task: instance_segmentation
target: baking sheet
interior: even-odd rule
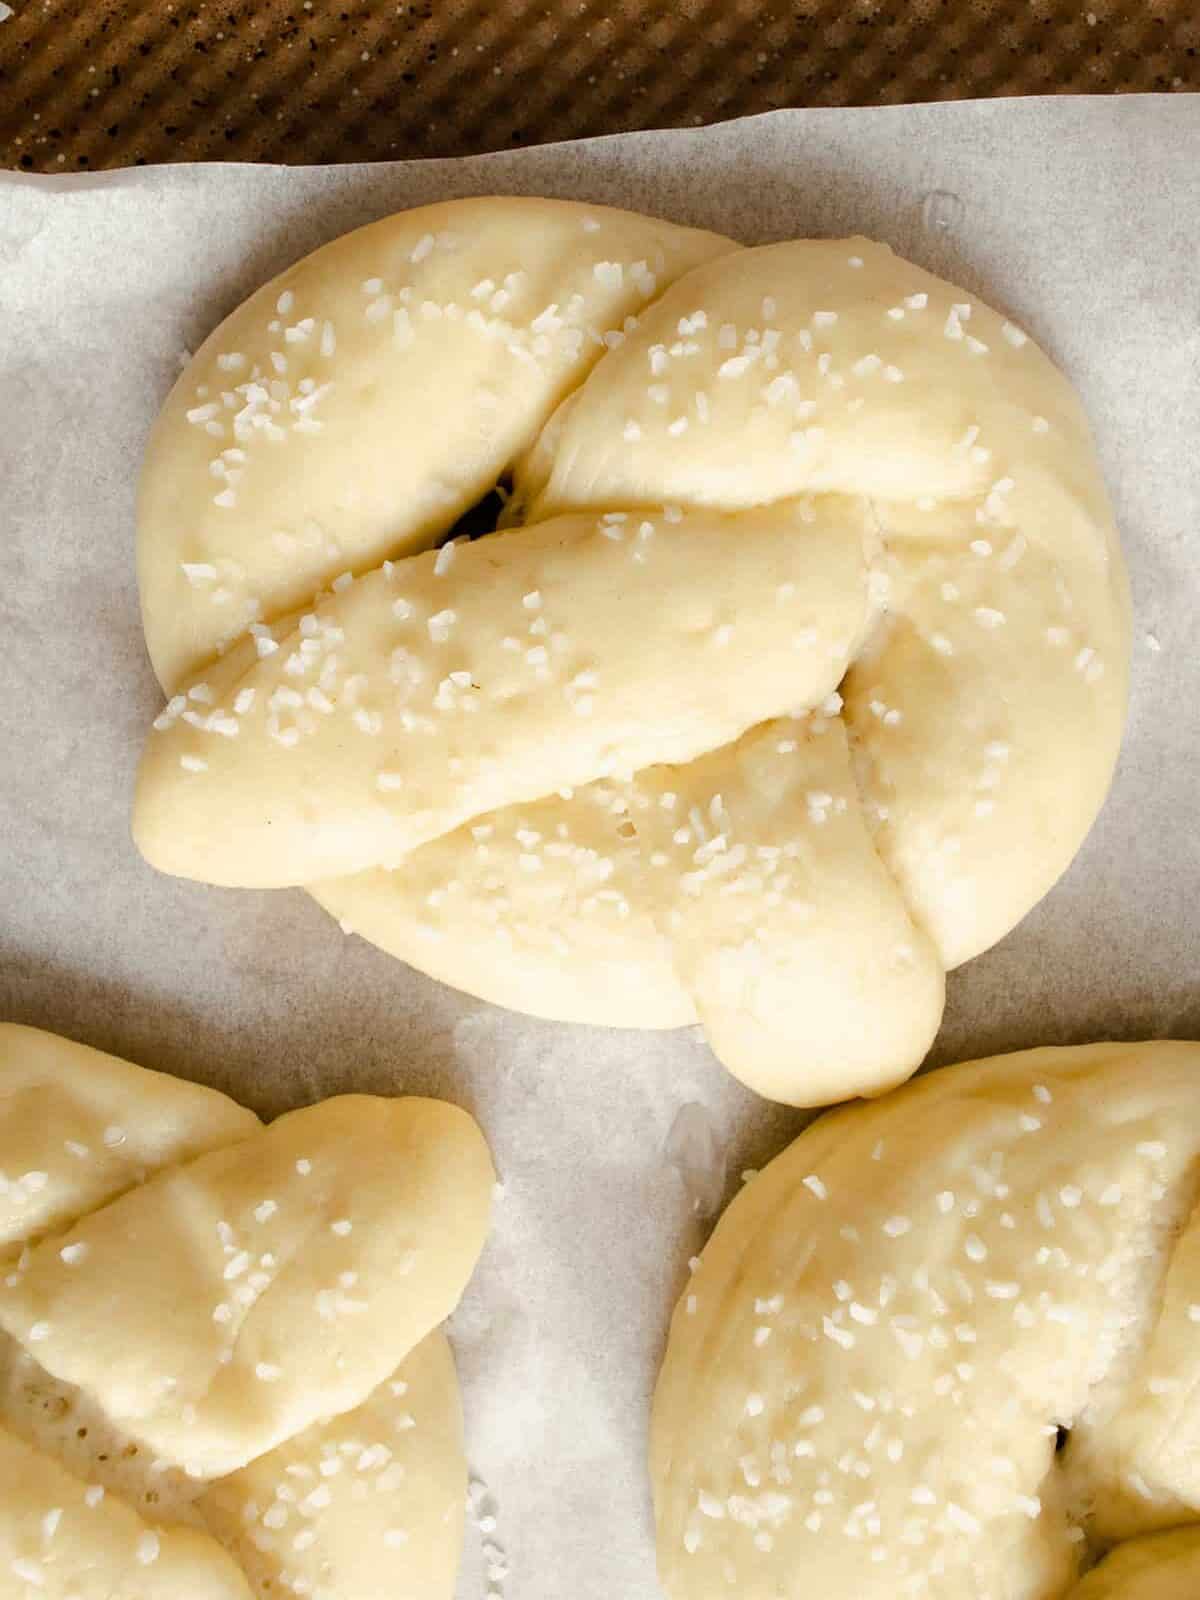
[[[161,700],[142,649],[133,567],[133,501],[139,451],[182,355],[254,286],[318,243],[394,209],[448,195],[508,191],[579,197],[642,208],[753,240],[863,230],[1008,310],[1058,357],[1084,391],[1123,531],[1137,605],[1130,726],[1114,793],[1086,848],[1057,890],[1001,945],[954,976],[935,1061],[1038,1043],[1199,1032],[1200,841],[1195,827],[1200,706],[1200,313],[1195,270],[1200,194],[1200,99],[1131,97],[780,113],[711,129],[612,138],[460,162],[314,169],[184,166],[62,180],[0,175],[0,594],[5,689],[0,700],[0,1013],[226,1089],[267,1115],[332,1091],[438,1093],[468,1106],[485,1126],[505,1185],[491,1241],[454,1326],[473,1467],[486,1485],[511,1574],[497,1591],[510,1600],[651,1600],[656,1594],[644,1449],[648,1404],[672,1299],[708,1226],[720,1175],[680,1171],[677,1116],[716,1135],[728,1192],[799,1130],[803,1117],[762,1103],[729,1081],[691,1031],[665,1036],[570,1028],[509,1015],[435,985],[339,930],[302,892],[226,891],[156,876],[132,850],[126,820],[139,744]],[[475,1560],[463,1578],[464,1600],[483,1594]]]
[[[178,160],[316,162],[456,156],[645,128],[684,127],[791,106],[879,105],[1017,94],[1200,90],[1200,10],[1193,0],[737,0],[447,0],[400,3],[395,0],[239,0],[235,7],[192,0],[5,0],[0,4],[0,166],[52,173]]]

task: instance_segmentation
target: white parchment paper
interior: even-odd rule
[[[1042,1042],[1200,1032],[1200,830],[1196,827],[1200,710],[1200,97],[1019,100],[872,110],[785,112],[713,129],[614,138],[464,161],[309,169],[184,165],[79,179],[0,178],[0,1012],[227,1090],[266,1114],[339,1090],[437,1093],[469,1106],[485,1127],[506,1186],[488,1249],[454,1325],[473,1465],[488,1485],[511,1574],[497,1589],[509,1600],[651,1600],[656,1591],[644,1449],[648,1404],[671,1303],[709,1222],[715,1181],[683,1180],[668,1135],[681,1108],[715,1133],[731,1188],[799,1130],[801,1117],[764,1105],[729,1081],[691,1032],[659,1037],[557,1026],[506,1014],[436,985],[340,931],[302,892],[224,891],[156,876],[131,848],[126,819],[139,743],[160,699],[142,649],[133,568],[133,498],[140,451],[181,356],[259,282],[330,237],[395,209],[452,195],[510,190],[627,204],[757,241],[809,234],[870,233],[1014,314],[1071,372],[1088,402],[1125,539],[1136,601],[1133,694],[1127,743],[1111,802],[1067,879],[1005,942],[955,976],[936,1061]],[[484,1593],[476,1559],[463,1577],[466,1600]]]

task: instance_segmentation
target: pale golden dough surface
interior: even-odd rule
[[[428,546],[482,495],[535,438],[547,414],[602,355],[611,336],[673,277],[734,245],[720,237],[610,208],[524,198],[481,198],[436,205],[382,219],[307,256],[252,295],[209,336],[177,383],[155,426],[139,490],[138,570],[148,647],[161,682],[171,691],[256,618],[269,621],[299,605],[345,570],[368,571],[384,558]]]
[[[870,778],[864,798],[879,827],[880,850],[950,967],[992,945],[1043,894],[1069,863],[1107,788],[1124,714],[1129,605],[1117,537],[1082,410],[1068,382],[1023,332],[965,293],[868,241],[799,241],[760,248],[701,266],[667,291],[589,377],[554,431],[549,482],[517,481],[529,517],[667,501],[738,511],[806,494],[865,498],[880,538],[882,625],[851,680],[847,711]],[[1021,766],[996,791],[975,781],[1001,744]],[[654,350],[665,352],[664,399],[646,381]]]
[[[335,593],[322,594],[338,563],[313,556],[255,495],[291,495],[297,441],[272,439],[268,419],[210,417],[191,371],[162,419],[146,468],[151,487],[187,471],[214,427],[253,431],[253,494],[221,477],[216,496],[242,551],[242,596],[261,597],[253,634],[206,660],[194,618],[234,604],[224,578],[180,553],[181,519],[143,514],[140,539],[147,634],[170,700],[146,746],[133,826],[145,855],[164,870],[226,884],[303,884],[351,928],[451,984],[536,1014],[617,1025],[672,1026],[700,1014],[725,1065],[764,1092],[800,1104],[881,1091],[917,1067],[938,1025],[942,973],[1001,939],[1068,867],[1107,791],[1123,726],[1129,638],[1127,581],[1085,418],[1070,385],[1024,332],[981,303],[868,240],[802,241],[750,249],[583,207],[553,208],[563,286],[538,277],[517,362],[523,384],[518,426],[468,453],[471,492],[449,494],[439,426],[456,448],[481,382],[480,349],[497,341],[470,312],[494,293],[495,273],[463,287],[505,227],[515,240],[527,211],[462,211],[462,236],[445,257],[419,212],[376,226],[421,239],[422,316],[383,285],[355,289],[363,234],[318,251],[315,285],[357,307],[350,380],[366,360],[387,394],[364,390],[353,411],[364,437],[414,393],[409,494],[386,515],[381,499]],[[771,777],[777,814],[745,789],[743,739],[782,714],[844,724],[853,759],[836,794],[799,760]],[[501,533],[472,546],[392,560],[449,532],[458,514],[508,467],[516,483]],[[634,283],[635,313],[580,348],[566,293],[588,280],[617,299]],[[305,475],[343,484],[350,412],[343,428],[303,433]],[[654,785],[676,795],[705,788],[717,814],[673,817],[668,850],[645,812]],[[826,974],[845,965],[854,1002],[778,1009],[781,989],[823,995]],[[827,859],[824,875],[777,868],[784,846]],[[736,905],[691,918],[680,911],[705,885]],[[645,228],[675,263],[647,275]],[[855,889],[845,904],[828,892],[846,860]],[[716,973],[720,1007],[700,1004]]]
[[[669,1029],[698,1021],[694,1001],[675,971],[671,943],[656,924],[653,907],[637,892],[642,876],[642,851],[628,812],[635,799],[620,781],[599,781],[577,791],[570,804],[555,798],[506,809],[421,847],[395,872],[378,869],[310,886],[310,893],[346,928],[433,977],[492,1002],[534,1015],[584,1024],[603,1019],[629,1027]],[[543,845],[541,869],[527,869],[530,841]]]
[[[1072,1589],[1083,1548],[1200,1519],[1200,1436],[1191,1399],[1200,1287],[1196,1277],[1196,1178],[1200,1144],[1200,1044],[1160,1043],[1039,1050],[941,1070],[877,1102],[821,1117],[734,1199],[705,1249],[676,1309],[653,1407],[651,1457],[661,1580],[671,1600],[698,1600],[733,1591],[749,1600],[904,1600],[1061,1600]],[[1121,1587],[1133,1548],[1085,1583],[1079,1596],[1185,1596],[1187,1580],[1156,1573],[1145,1589]]]
[[[259,1129],[255,1114],[216,1091],[140,1067],[38,1029],[0,1023],[0,1248],[9,1253],[98,1207],[160,1169],[246,1137]]]
[[[901,895],[880,861],[858,804],[846,731],[836,718],[764,722],[733,746],[679,768],[652,768],[641,775],[635,821],[648,852],[666,859],[652,880],[657,925],[670,937],[676,966],[717,1056],[736,1065],[742,1081],[772,1099],[820,1103],[859,1093],[876,1093],[907,1076],[936,1033],[944,1004],[944,975],[935,947],[911,917]],[[709,836],[708,848],[694,849],[693,823],[680,843],[680,820],[698,817]]]
[[[167,1171],[36,1247],[0,1290],[0,1320],[52,1375],[79,1386],[101,1404],[112,1420],[155,1452],[204,1478],[234,1471],[320,1418],[358,1405],[454,1307],[473,1268],[486,1232],[494,1173],[481,1133],[466,1112],[437,1101],[347,1096],[285,1115],[253,1138]]]
[[[1182,1529],[1134,1540],[1117,1548],[1086,1576],[1070,1595],[1068,1600],[1194,1600],[1200,1593],[1200,1529]]]
[[[5,1286],[17,1307],[28,1274],[56,1309],[55,1331],[16,1315],[0,1344],[0,1593],[24,1600],[250,1600],[277,1600],[281,1588],[320,1600],[452,1596],[462,1539],[465,1478],[460,1405],[449,1344],[426,1324],[454,1301],[481,1245],[493,1174],[481,1136],[467,1115],[437,1102],[346,1099],[280,1120],[269,1132],[227,1098],[27,1027],[0,1026],[0,1158],[11,1206]],[[249,1399],[235,1347],[244,1336],[258,1357],[286,1346],[287,1358],[254,1364],[254,1383],[279,1390],[274,1411]],[[256,1453],[265,1434],[281,1440],[225,1480],[205,1483],[181,1469],[213,1471],[212,1447]],[[319,1260],[326,1227],[352,1262]],[[330,1276],[305,1303],[305,1269]],[[219,1296],[213,1306],[200,1281],[206,1274]],[[232,1217],[257,1249],[242,1249]],[[211,1341],[216,1328],[223,1341],[213,1368]],[[272,1195],[246,1208],[265,1183]],[[246,1509],[261,1494],[261,1518]],[[46,1242],[17,1259],[17,1247]]]
[[[593,516],[562,517],[380,569],[318,605],[276,651],[240,676],[235,693],[251,698],[234,737],[219,738],[181,718],[159,731],[139,775],[134,837],[148,860],[182,875],[235,885],[297,885],[400,860],[417,847],[488,811],[661,761],[685,762],[739,736],[752,724],[801,704],[818,703],[836,687],[859,644],[869,617],[864,533],[841,517],[804,521],[790,504],[736,521],[704,513],[640,519],[632,529],[644,560],[635,565]],[[714,646],[715,615],[756,618],[752,639]],[[316,692],[299,690],[298,660],[317,681]],[[182,816],[176,774],[191,760]],[[721,695],[712,694],[712,673],[720,672]],[[284,759],[263,761],[274,747]]]
[[[198,1503],[207,1525],[234,1551],[260,1597],[296,1592],[327,1600],[452,1600],[463,1535],[467,1482],[460,1403],[452,1353],[443,1334],[433,1333],[359,1407],[311,1428],[208,1489]]]
[[[230,1556],[208,1535],[191,1527],[151,1525],[118,1498],[72,1476],[55,1461],[0,1428],[0,1593],[8,1600],[188,1600],[251,1600],[250,1587]]]
[[[730,747],[680,767],[649,767],[628,782],[600,781],[577,792],[569,809],[555,800],[510,809],[416,852],[404,875],[422,874],[426,906],[436,907],[437,927],[416,912],[381,915],[388,875],[361,875],[317,886],[316,896],[348,926],[423,969],[486,997],[536,1013],[587,1022],[608,1010],[627,1025],[661,1028],[702,1020],[715,1049],[752,1087],[773,1098],[815,1103],[857,1092],[875,1093],[906,1076],[937,1030],[943,1004],[944,974],[936,953],[880,862],[858,806],[845,730],[835,718],[815,717],[762,723]],[[532,843],[542,841],[547,870],[522,871]]]

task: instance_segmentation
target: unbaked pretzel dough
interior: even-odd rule
[[[253,1113],[216,1091],[143,1068],[36,1028],[0,1023],[0,1176],[0,1249],[7,1255],[102,1205],[159,1170],[256,1133],[260,1125]]]
[[[146,638],[169,700],[145,748],[133,816],[137,845],[162,870],[228,885],[304,885],[348,927],[415,965],[486,998],[556,1018],[661,1028],[699,1019],[729,1069],[765,1094],[802,1104],[882,1091],[915,1070],[939,1025],[945,971],[993,944],[1047,891],[1073,858],[1108,788],[1124,716],[1129,624],[1125,574],[1085,418],[1068,383],[1021,329],[972,297],[869,241],[799,241],[753,249],[600,207],[492,199],[405,213],[328,245],[256,294],[207,340],[166,403],[145,463],[138,526]],[[515,483],[500,535],[423,553],[509,468]]]
[[[30,1250],[25,1265],[0,1287],[0,1325],[31,1347],[45,1369],[96,1396],[110,1417],[162,1455],[204,1478],[228,1474],[325,1416],[356,1407],[455,1306],[485,1239],[494,1175],[480,1131],[465,1112],[433,1100],[344,1096],[284,1115],[255,1137],[167,1171]]]
[[[0,1592],[9,1600],[185,1600],[250,1600],[252,1591],[235,1563],[214,1539],[194,1528],[148,1524],[128,1504],[73,1477],[56,1462],[0,1427]]]
[[[733,1200],[704,1251],[676,1309],[653,1407],[651,1454],[661,1580],[670,1600],[737,1594],[744,1600],[1059,1600],[1071,1593],[1085,1555],[1128,1539],[1081,1584],[1077,1600],[1190,1600],[1200,1576],[1200,1423],[1194,1401],[1200,1370],[1200,1212],[1200,1044],[1160,1043],[1037,1050],[941,1070],[875,1104],[850,1107],[821,1117]],[[1143,1536],[1191,1522],[1197,1527],[1159,1542]]]
[[[260,1594],[298,1593],[340,1600],[447,1600],[453,1595],[463,1537],[467,1482],[460,1404],[452,1354],[443,1334],[433,1333],[359,1407],[309,1429],[206,1491],[199,1503],[206,1523],[236,1555]]]
[[[0,1027],[0,1169],[10,1192],[0,1355],[0,1594],[73,1600],[278,1600],[282,1591],[324,1600],[412,1595],[452,1600],[461,1544],[466,1473],[457,1387],[449,1344],[434,1326],[455,1304],[483,1241],[495,1174],[480,1132],[466,1114],[439,1101],[345,1096],[281,1118],[265,1130],[232,1100],[31,1029]]]
[[[1071,1593],[1070,1600],[1194,1600],[1200,1593],[1200,1530],[1181,1529],[1130,1541],[1118,1547],[1094,1568]]]

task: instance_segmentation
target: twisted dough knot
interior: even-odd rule
[[[1186,1600],[1200,1592],[1200,1441],[1197,1411],[1200,1231],[1196,1210],[1200,1045],[1155,1043],[1038,1050],[938,1071],[873,1106],[852,1106],[820,1118],[734,1199],[703,1252],[675,1313],[654,1403],[651,1442],[660,1577],[671,1600],[735,1593],[753,1600],[815,1595],[837,1600]],[[1084,1554],[1117,1548],[1074,1588]]]
[[[485,1238],[494,1174],[481,1132],[466,1112],[434,1100],[341,1096],[280,1117],[268,1127],[220,1093],[164,1076],[31,1029],[0,1025],[0,1446],[0,1562],[5,1594],[39,1594],[50,1600],[133,1594],[152,1600],[269,1600],[280,1593],[451,1596],[461,1542],[466,1475],[454,1358],[438,1325],[456,1305]],[[166,1516],[168,1498],[195,1528]]]
[[[870,241],[803,241],[754,249],[620,212],[547,202],[480,199],[396,216],[325,247],[254,296],[205,343],[165,406],[145,465],[139,560],[147,638],[170,701],[146,747],[135,804],[135,839],[161,869],[225,885],[304,885],[348,926],[419,968],[486,998],[549,1017],[655,1028],[700,1020],[725,1065],[764,1094],[803,1104],[880,1091],[915,1070],[941,1020],[945,971],[997,941],[1070,863],[1105,793],[1120,740],[1128,642],[1124,570],[1084,419],[1070,387],[1020,329]],[[510,468],[515,490],[501,535],[412,555],[445,533]]]

